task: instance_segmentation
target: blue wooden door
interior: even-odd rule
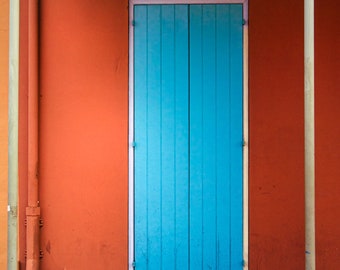
[[[234,4],[220,4],[218,5],[135,5],[134,10],[134,129],[135,146],[134,159],[135,214],[134,218],[135,260],[136,269],[234,269],[242,269],[242,216],[243,202],[242,187],[243,91],[243,46],[242,5]]]

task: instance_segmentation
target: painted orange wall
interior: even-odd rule
[[[40,1],[40,90],[41,94],[40,105],[40,197],[42,216],[45,225],[41,230],[41,247],[45,255],[41,263],[41,269],[124,269],[127,265],[127,209],[128,205],[127,196],[127,165],[128,69],[128,1],[117,1],[103,0],[95,2],[87,0]],[[20,220],[19,229],[20,247],[19,251],[20,269],[25,269],[25,208],[27,204],[27,45],[28,38],[27,27],[27,0],[20,0],[20,55],[19,166]]]
[[[40,14],[41,37],[40,44],[40,133],[39,143],[40,151],[40,197],[41,211],[44,225],[41,231],[41,245],[44,255],[41,265],[41,269],[125,269],[127,264],[128,218],[127,214],[128,200],[128,161],[127,157],[128,141],[128,6],[126,1],[103,0],[99,1],[80,0],[41,1]]]
[[[0,0],[0,269],[6,269],[7,265],[7,199],[7,195],[8,157],[7,159],[8,147],[7,143],[8,141],[8,55],[9,21],[9,0]]]
[[[251,0],[249,8],[249,43],[250,139],[250,175],[249,179],[250,191],[250,269],[278,269],[283,270],[304,269],[304,123],[304,101],[303,26],[303,0],[270,1],[266,0]]]
[[[315,77],[316,136],[316,235],[317,269],[326,269],[333,270],[339,269],[340,261],[340,195],[340,168],[339,164],[340,160],[340,26],[340,6],[338,1],[328,0],[316,0],[315,5]]]
[[[255,0],[250,2],[250,56],[250,209],[250,269],[304,269],[304,244],[303,135],[303,1],[277,1]],[[340,262],[340,236],[338,211],[340,207],[339,190],[340,169],[338,165],[340,158],[340,128],[338,124],[340,117],[340,73],[340,42],[339,17],[340,7],[336,1],[330,0],[325,1],[315,0],[315,63],[316,171],[316,233],[317,269],[338,269]]]

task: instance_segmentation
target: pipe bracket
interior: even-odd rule
[[[26,216],[40,216],[40,207],[26,207]]]

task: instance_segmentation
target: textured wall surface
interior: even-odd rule
[[[315,4],[315,88],[316,124],[316,229],[316,237],[317,269],[338,269],[340,264],[340,217],[339,213],[340,205],[340,168],[339,164],[340,158],[340,62],[340,6],[338,1],[326,0],[317,0]]]
[[[250,221],[250,269],[304,269],[304,154],[303,97],[304,93],[303,52],[303,0],[272,1],[264,0],[252,0],[250,4],[249,32],[250,126]]]
[[[0,269],[5,269],[7,264],[6,262],[7,258],[7,186],[7,178],[8,172],[7,168],[8,162],[7,153],[8,148],[7,144],[8,138],[8,55],[9,13],[8,15],[9,7],[9,0],[1,0],[0,3],[0,233]]]
[[[47,1],[40,1],[40,138],[39,142],[40,152],[40,195],[41,211],[44,225],[41,231],[41,245],[44,255],[41,265],[41,269],[124,269],[127,264],[127,209],[128,205],[127,194],[127,164],[128,70],[128,8],[127,1],[113,1],[109,0],[93,1],[76,0],[72,1]],[[21,56],[20,139],[21,207],[26,204],[27,141],[27,1],[22,1]],[[24,240],[25,228],[20,226],[21,240],[20,256],[22,269],[24,269]],[[21,225],[24,219],[24,212],[21,211]]]
[[[128,30],[127,26],[128,12],[126,1],[113,1],[109,0],[93,1],[78,0],[74,1],[41,1],[41,30],[40,117],[40,197],[42,218],[46,221],[41,234],[41,246],[45,255],[41,265],[43,269],[124,269],[127,264],[127,185],[127,174],[128,164],[127,160],[128,72]]]

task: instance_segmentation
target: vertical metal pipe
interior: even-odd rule
[[[304,65],[305,73],[304,78],[305,88],[304,95],[305,117],[305,230],[306,262],[306,270],[315,270],[315,143],[314,136],[315,132],[314,127],[314,0],[304,0]]]
[[[12,270],[17,269],[18,237],[17,215],[18,195],[18,96],[19,74],[19,0],[10,0],[9,27],[9,76],[8,111],[8,248],[7,269]]]
[[[39,243],[40,217],[40,211],[38,193],[38,0],[29,0],[28,9],[28,207],[26,208],[27,228],[26,239],[27,253],[26,270],[35,270],[39,269],[40,252]]]

